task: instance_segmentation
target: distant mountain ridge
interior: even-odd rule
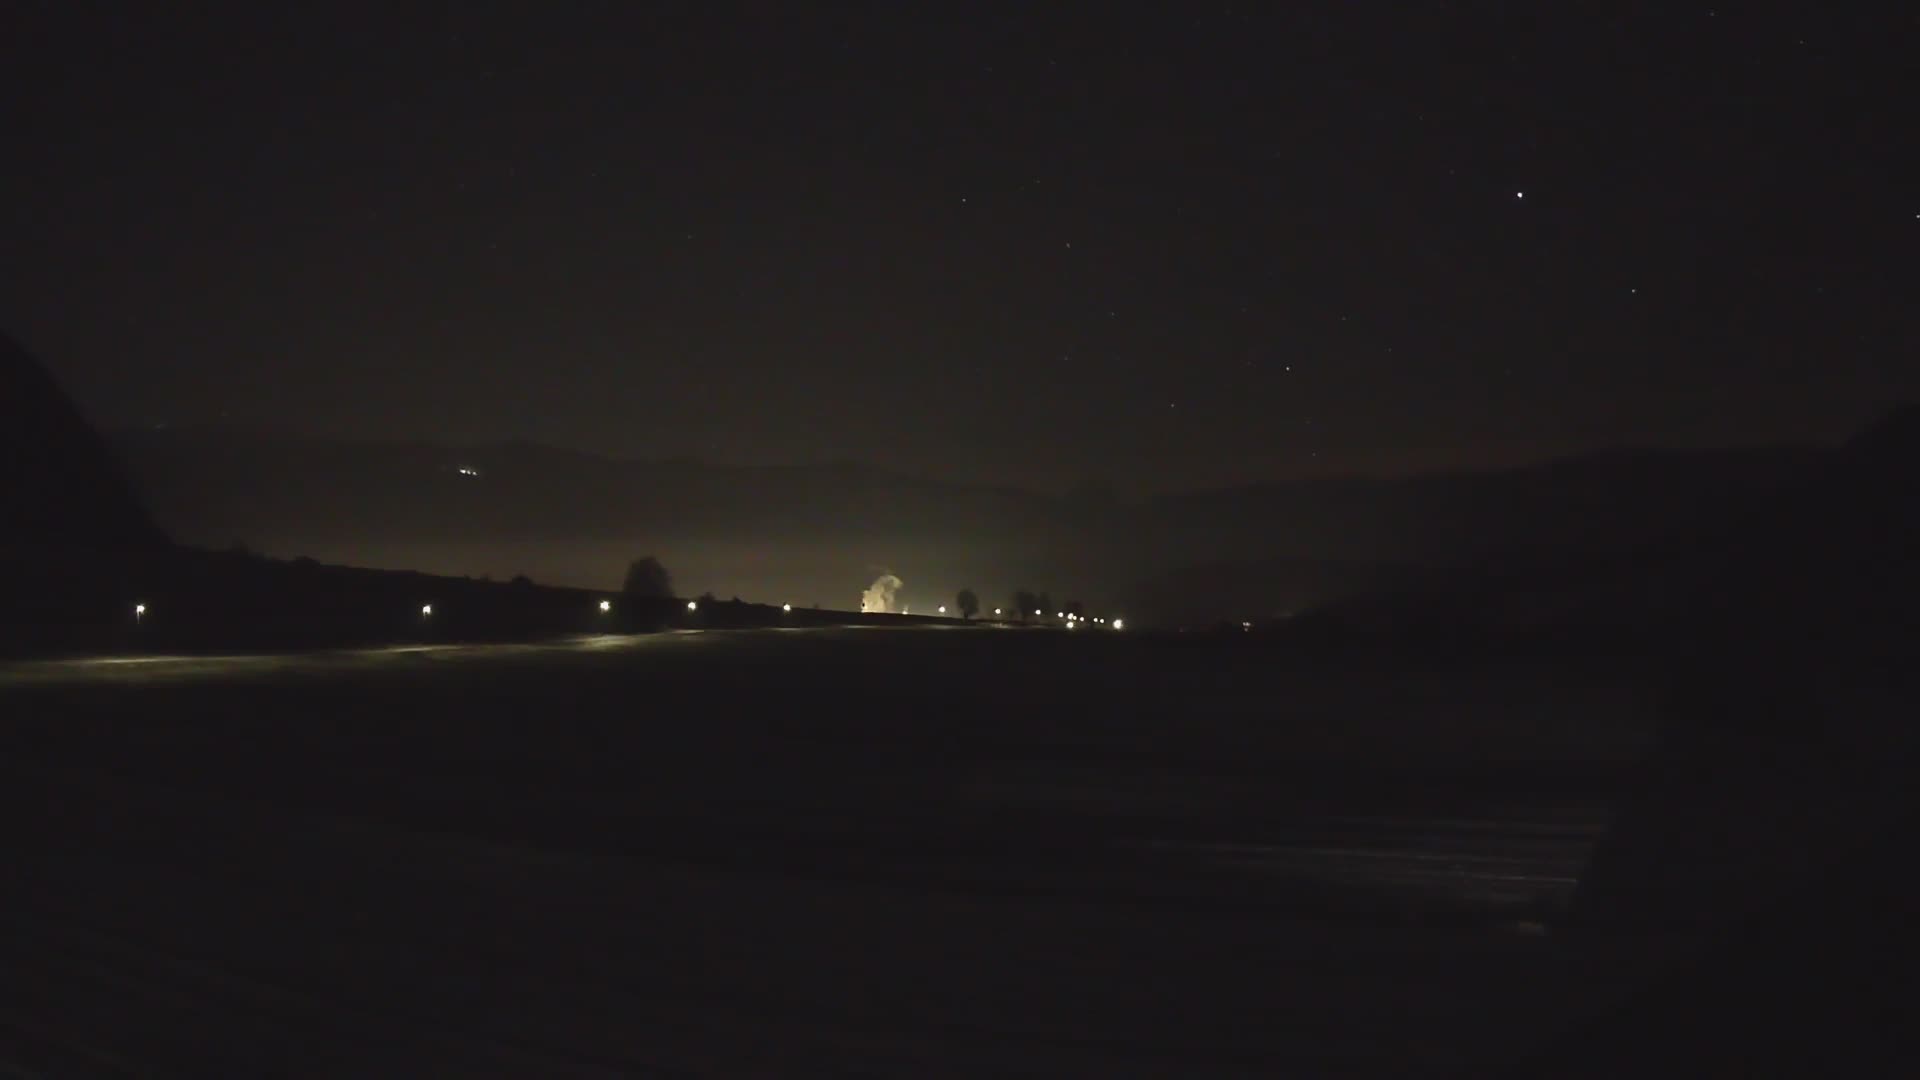
[[[380,565],[402,557],[419,569],[501,574],[524,571],[569,584],[608,585],[633,553],[658,552],[698,586],[729,594],[835,599],[884,567],[927,591],[921,602],[945,602],[967,584],[992,601],[1018,585],[1182,620],[1230,607],[1257,615],[1300,607],[1397,579],[1395,568],[1437,569],[1610,550],[1692,530],[1806,479],[1837,451],[1810,447],[1608,451],[1513,469],[1381,477],[1353,476],[1134,499],[1089,499],[950,483],[853,464],[758,466],[616,459],[524,442],[450,447],[419,443],[355,443],[222,429],[125,431],[112,436],[158,516],[183,539],[215,546],[240,539],[274,552]]]

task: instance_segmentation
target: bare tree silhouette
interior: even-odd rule
[[[1014,592],[1012,601],[1015,613],[1020,621],[1024,622],[1033,617],[1042,608],[1042,598],[1031,590],[1019,589]]]
[[[668,572],[658,559],[652,556],[646,556],[630,562],[622,589],[624,594],[635,598],[658,599],[669,598],[673,595]]]

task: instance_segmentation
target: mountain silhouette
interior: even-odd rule
[[[962,584],[979,588],[990,606],[1018,586],[1032,586],[1160,623],[1270,615],[1475,564],[1500,568],[1628,547],[1700,527],[1810,473],[1832,450],[1775,446],[1724,451],[1622,451],[1513,469],[1387,477],[1358,476],[1139,498],[1066,496],[952,483],[844,463],[772,467],[618,459],[516,442],[462,447],[396,442],[360,443],[227,429],[121,431],[115,440],[163,523],[186,541],[221,546],[238,537],[270,553],[460,573],[530,574],[539,580],[610,588],[635,550],[660,554],[683,580],[725,595],[807,597],[852,604],[878,565],[899,571],[914,602],[946,602]]]
[[[167,540],[135,498],[116,458],[39,362],[12,338],[0,332],[0,508],[0,545],[32,563],[39,551],[150,551],[165,546]]]

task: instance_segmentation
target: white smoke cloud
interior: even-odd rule
[[[900,578],[890,573],[883,572],[861,595],[861,612],[894,613],[897,594],[904,584]]]

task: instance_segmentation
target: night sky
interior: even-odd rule
[[[357,438],[526,439],[606,453],[748,462],[859,461],[965,480],[1154,491],[1349,470],[1403,471],[1514,461],[1620,443],[1699,444],[1837,438],[1919,389],[1920,23],[1911,8],[1825,5],[1245,3],[1127,7],[595,3],[233,7],[217,19],[181,19],[175,6],[46,3],[9,3],[0,22],[7,155],[0,176],[0,324],[37,350],[96,421],[110,426],[223,422]]]

